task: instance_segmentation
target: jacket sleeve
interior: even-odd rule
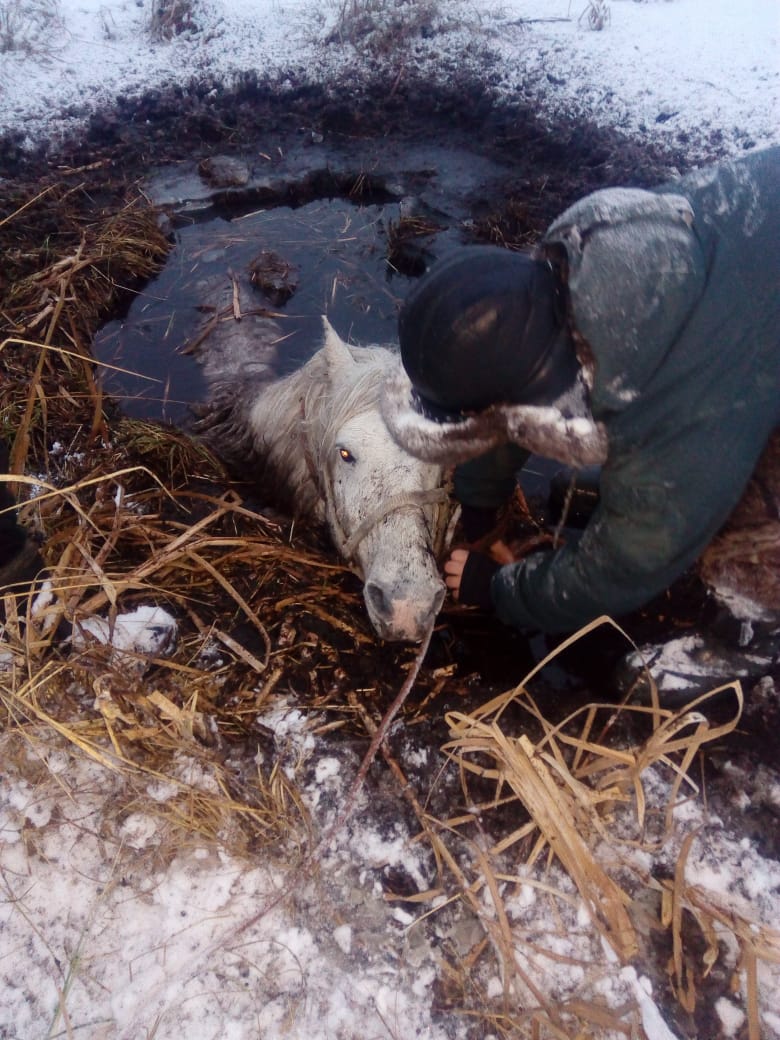
[[[485,454],[461,464],[456,468],[454,478],[454,495],[465,506],[470,506],[482,509],[498,509],[507,502],[514,490],[518,473],[524,466],[529,456],[528,452],[514,444],[504,444]]]
[[[579,541],[552,552],[537,553],[518,563],[502,567],[492,579],[491,590],[495,610],[502,621],[515,627],[552,632],[573,631],[604,613],[617,617],[639,607],[668,585],[668,575],[677,569],[669,567],[669,558],[676,556],[668,514],[663,515],[667,500],[664,495],[653,510],[640,509],[636,494],[631,505],[618,508],[602,502]]]
[[[492,579],[491,594],[498,617],[512,626],[552,632],[573,631],[604,613],[617,617],[639,608],[670,585],[699,556],[734,507],[751,472],[752,462],[719,428],[699,429],[691,440],[678,446],[673,460],[667,456],[662,463],[639,452],[607,465],[602,472],[599,505],[579,541],[553,552],[538,553],[518,563],[501,568]],[[712,470],[717,458],[718,474]]]

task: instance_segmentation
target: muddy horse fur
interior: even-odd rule
[[[326,526],[338,554],[363,580],[365,605],[377,635],[391,641],[419,641],[442,605],[445,589],[436,562],[450,517],[442,467],[415,460],[393,442],[381,416],[379,403],[381,386],[400,365],[396,352],[384,346],[353,347],[345,343],[325,319],[324,344],[301,369],[282,378],[275,378],[275,344],[283,337],[279,326],[270,320],[254,326],[251,337],[233,337],[207,345],[203,359],[210,394],[209,407],[197,425],[198,433],[234,470],[261,488],[266,499],[298,516],[312,517]]]

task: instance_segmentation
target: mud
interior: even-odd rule
[[[23,153],[13,137],[0,141],[0,175],[12,199],[51,183],[78,184],[86,204],[102,210],[121,205],[131,187],[143,191],[160,209],[175,247],[159,280],[127,295],[123,311],[106,315],[95,345],[98,356],[161,381],[153,386],[113,376],[105,384],[125,412],[187,425],[190,406],[203,395],[197,363],[180,349],[197,334],[203,315],[198,308],[228,270],[241,271],[243,306],[281,314],[291,332],[286,362],[296,365],[315,349],[319,315],[326,309],[340,332],[358,341],[392,340],[398,303],[426,262],[463,242],[490,241],[523,248],[536,240],[555,216],[584,193],[610,185],[651,186],[687,168],[684,154],[584,124],[562,122],[552,127],[524,105],[497,101],[488,84],[454,76],[446,87],[403,77],[400,81],[346,82],[322,88],[292,73],[282,85],[250,76],[231,94],[206,83],[117,101],[115,108],[95,115],[83,136],[36,154]],[[451,698],[436,704],[436,715],[517,683],[554,642],[540,638],[532,641],[473,614],[446,611],[431,650],[430,667],[455,668]],[[726,821],[736,812],[733,788],[774,765],[778,707],[770,680],[746,680],[748,706],[738,738],[710,761],[711,800]],[[542,689],[561,716],[589,690],[601,699],[621,695],[614,675],[627,643],[612,631],[601,631],[580,642],[545,673]],[[695,579],[687,577],[668,593],[623,624],[638,644],[714,625],[718,612]],[[251,285],[248,270],[264,249],[295,271],[294,291],[276,298]],[[748,818],[750,833],[769,855],[777,855],[776,810],[758,805]],[[363,667],[397,674],[395,657],[384,648],[370,662],[353,655],[356,682]],[[426,233],[391,241],[403,215],[425,221]],[[427,716],[425,741],[440,745],[447,733]],[[542,514],[546,507],[546,477],[539,482],[530,504]],[[681,1034],[692,1037],[703,1024],[677,1021]],[[403,889],[404,878],[388,878],[388,888]]]
[[[414,75],[314,84],[292,69],[281,83],[249,74],[233,92],[206,82],[116,101],[115,108],[94,114],[82,136],[26,154],[12,136],[0,141],[0,170],[12,209],[15,200],[55,182],[78,188],[80,204],[101,212],[121,205],[130,191],[140,191],[159,207],[174,246],[169,262],[157,281],[125,294],[126,306],[95,334],[96,355],[159,382],[109,376],[105,385],[126,413],[188,424],[191,405],[204,394],[198,364],[185,350],[203,322],[202,306],[230,271],[241,275],[243,307],[281,315],[290,331],[283,355],[287,366],[299,364],[317,348],[320,316],[326,310],[342,334],[358,342],[393,340],[398,303],[427,262],[464,242],[496,242],[521,249],[533,243],[564,208],[587,192],[614,184],[650,186],[687,170],[683,141],[677,150],[576,121],[549,124],[526,104],[499,99],[491,88],[489,69],[479,81],[452,69],[446,82],[419,81]],[[525,639],[472,617],[443,627],[439,655],[499,685],[518,680],[528,660],[550,648],[550,640],[537,640],[530,651]],[[719,613],[695,578],[687,578],[625,623],[636,642],[652,641],[714,624]],[[614,680],[614,666],[626,650],[623,639],[603,631],[568,654],[557,688]],[[265,249],[295,270],[295,289],[283,300],[274,300],[250,284],[249,267]],[[531,506],[544,516],[550,467],[530,487]],[[396,236],[404,216],[427,232]],[[46,220],[55,233],[55,205]],[[714,137],[712,159],[718,158],[719,141]],[[29,228],[30,237],[47,229]]]

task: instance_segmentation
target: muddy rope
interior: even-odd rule
[[[375,732],[346,798],[345,804],[336,820],[319,842],[312,855],[316,858],[318,854],[327,850],[334,838],[346,824],[353,811],[356,799],[362,787],[369,769],[374,760],[379,749],[385,740],[396,716],[403,705],[415,683],[429,647],[436,621],[435,615],[429,622],[411,668],[396,697],[383,717]]]
[[[327,496],[328,511],[339,536],[339,550],[347,561],[353,560],[358,547],[367,535],[389,515],[404,508],[421,508],[426,505],[433,504],[442,505],[448,501],[448,494],[445,488],[441,487],[435,489],[406,492],[385,500],[377,510],[367,516],[348,537],[343,531],[331,502],[330,495]],[[434,544],[438,539],[439,530],[446,518],[446,511],[439,508],[434,521],[432,533]]]

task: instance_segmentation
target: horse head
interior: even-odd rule
[[[238,330],[225,321],[216,326],[203,366],[210,389],[210,405],[196,429],[238,473],[253,474],[255,482],[280,506],[325,523],[339,554],[364,581],[364,598],[371,622],[382,639],[419,642],[443,603],[445,589],[437,565],[437,542],[443,541],[448,519],[448,502],[441,467],[414,459],[394,442],[381,416],[380,397],[384,382],[401,367],[397,352],[379,345],[353,348],[340,339],[326,319],[324,344],[302,368],[281,378],[274,378],[274,348],[284,336],[277,324],[266,319],[254,326],[242,321]]]
[[[308,458],[320,489],[324,519],[340,556],[363,578],[365,604],[374,629],[383,639],[418,642],[442,605],[445,590],[436,561],[437,542],[443,538],[448,513],[441,468],[412,458],[394,442],[380,414],[379,397],[383,381],[400,363],[396,353],[382,347],[350,348],[325,320],[325,344],[314,360],[321,373],[321,393],[304,399],[303,430]]]

